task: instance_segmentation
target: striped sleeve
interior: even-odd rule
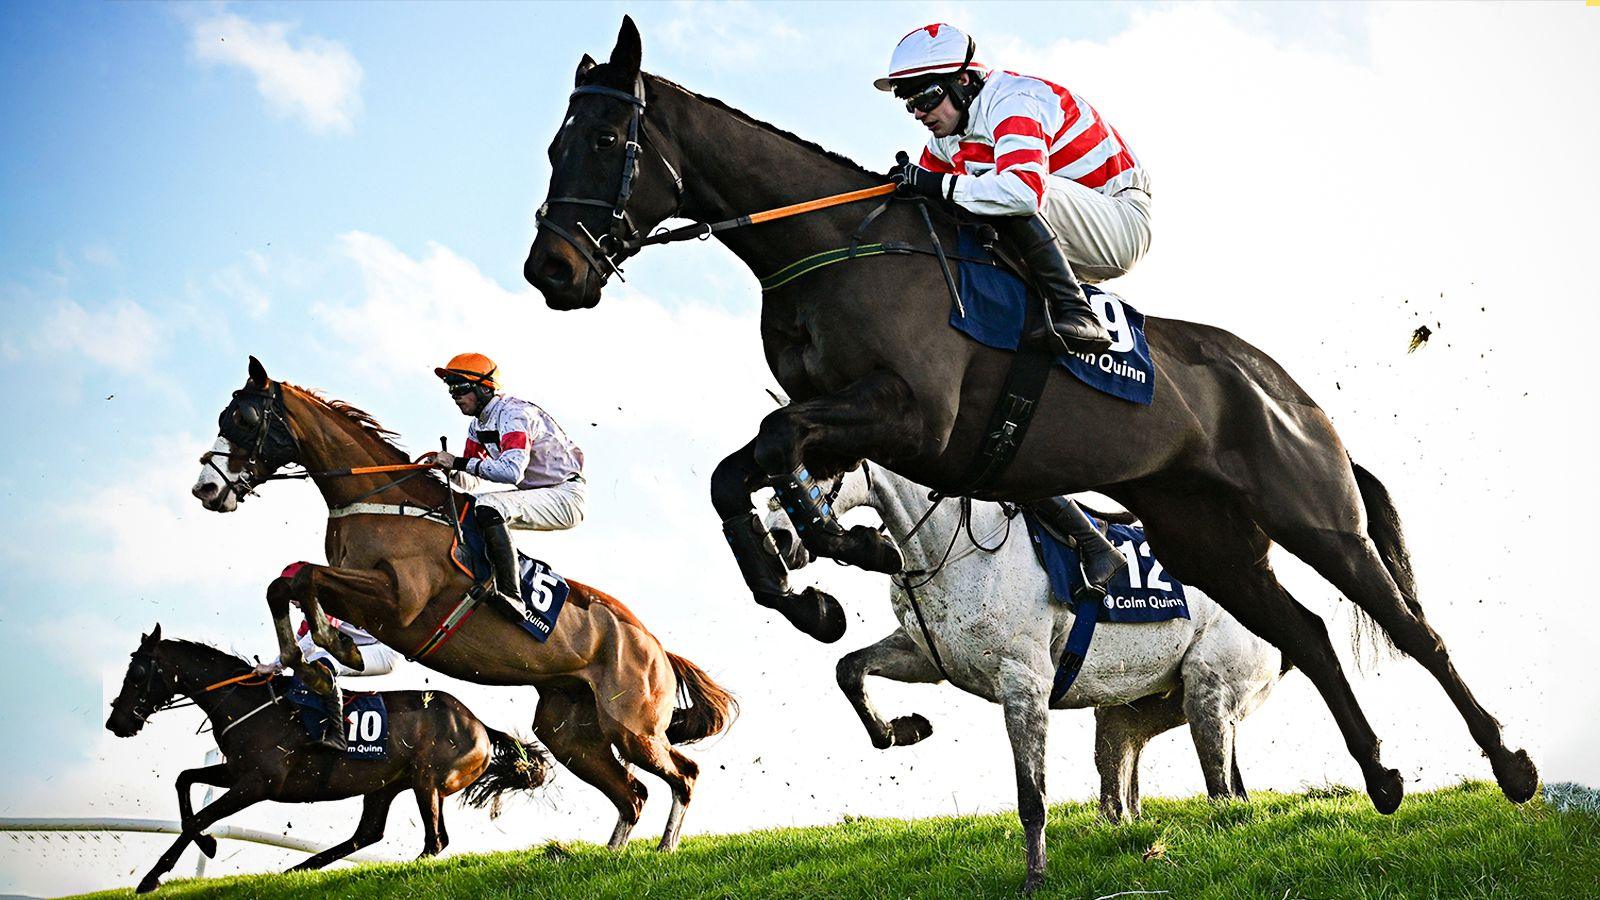
[[[969,211],[984,215],[1031,215],[1042,205],[1045,188],[1047,144],[1045,122],[1050,120],[1038,99],[1020,91],[998,99],[992,112],[995,168],[980,175],[959,177],[952,195],[955,202]]]
[[[467,464],[468,473],[486,480],[504,484],[517,485],[522,481],[531,458],[530,449],[530,433],[537,434],[540,429],[526,406],[518,405],[510,415],[505,415],[496,423],[500,426],[499,451],[498,457],[474,459]]]
[[[921,168],[941,174],[954,174],[956,170],[951,161],[938,154],[937,142],[931,141],[923,151],[918,163]]]

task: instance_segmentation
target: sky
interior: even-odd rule
[[[1015,808],[1012,771],[999,709],[949,688],[868,683],[884,710],[928,715],[935,734],[916,747],[874,751],[833,681],[834,660],[892,630],[885,578],[825,566],[806,570],[850,609],[850,631],[838,645],[817,645],[748,599],[707,499],[711,467],[752,435],[776,385],[760,354],[756,279],[714,242],[647,251],[592,312],[551,312],[519,274],[549,175],[545,157],[581,54],[605,58],[624,12],[639,22],[646,68],[873,166],[921,143],[920,127],[870,85],[902,33],[934,20],[971,32],[992,64],[1049,78],[1087,97],[1130,143],[1154,177],[1154,247],[1134,271],[1109,286],[1148,314],[1212,322],[1276,357],[1330,414],[1355,459],[1386,481],[1404,517],[1426,609],[1468,683],[1551,781],[1600,782],[1599,726],[1588,663],[1596,633],[1591,576],[1595,362],[1584,346],[1598,323],[1600,9],[1573,1],[1542,4],[449,4],[7,4],[0,13],[0,203],[0,433],[12,451],[0,471],[0,621],[10,639],[0,660],[1,816],[176,816],[170,781],[212,746],[193,709],[160,714],[140,736],[119,741],[101,727],[130,653],[149,626],[251,655],[273,653],[264,586],[289,560],[320,560],[324,506],[309,485],[274,483],[228,517],[205,511],[186,493],[251,353],[274,375],[365,407],[419,452],[465,430],[430,369],[464,349],[496,357],[509,390],[547,407],[586,450],[590,517],[574,532],[518,536],[522,548],[623,599],[671,650],[698,662],[742,699],[744,715],[727,735],[690,750],[703,766],[688,833]],[[1360,671],[1349,661],[1357,695],[1411,790],[1491,775],[1443,694],[1413,662],[1394,659]],[[1291,674],[1241,730],[1240,764],[1252,789],[1360,782],[1325,709],[1302,675]],[[132,884],[166,843],[158,837],[0,841],[0,892],[43,894]],[[527,847],[552,839],[605,840],[614,814],[599,793],[564,773],[551,789],[494,820],[450,804],[451,853]],[[375,683],[450,690],[496,728],[528,732],[534,691],[462,684],[409,664]],[[1094,797],[1090,714],[1052,716],[1049,791],[1054,801]],[[358,803],[261,805],[228,821],[332,843],[351,833]],[[1188,738],[1173,731],[1145,753],[1144,794],[1188,796],[1204,789]],[[1343,634],[1349,604],[1291,557],[1274,555],[1285,585]],[[208,871],[262,871],[296,862],[295,854],[233,844]],[[414,811],[399,803],[377,856],[409,859],[421,844]],[[665,787],[655,782],[637,837],[657,835],[668,810]],[[1434,337],[1412,354],[1406,341],[1421,323]]]

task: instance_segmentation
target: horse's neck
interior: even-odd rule
[[[877,510],[889,531],[910,557],[905,561],[908,567],[926,569],[936,565],[952,545],[952,537],[957,538],[952,554],[961,551],[961,537],[955,534],[962,526],[959,498],[949,498],[930,514],[929,509],[928,489],[880,468],[874,471],[872,488],[868,502]],[[974,533],[981,538],[991,529],[985,521],[984,504],[974,503]],[[914,536],[908,536],[926,514],[927,519]]]
[[[284,395],[290,418],[303,458],[300,463],[311,472],[355,467],[396,464],[394,451],[382,439],[370,433],[341,413],[311,396],[285,385]],[[367,494],[384,483],[397,480],[401,475],[384,473],[376,475],[322,478],[313,479],[330,509],[346,505]],[[405,484],[377,495],[373,502],[396,503],[408,496],[418,500],[412,484]]]
[[[161,656],[173,666],[179,693],[190,698],[214,722],[237,693],[229,691],[207,691],[207,687],[238,674],[247,664],[237,657],[219,650],[190,642],[162,641]]]
[[[736,115],[676,87],[656,80],[653,108],[659,110],[680,156],[684,188],[683,215],[698,221],[713,222],[871,186],[882,181],[828,157],[785,136],[745,121]],[[788,264],[811,254],[844,246],[850,241],[848,235],[870,208],[866,203],[848,205],[724,232],[716,236],[760,278]]]

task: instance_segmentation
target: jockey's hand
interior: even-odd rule
[[[888,173],[889,180],[898,185],[900,193],[931,198],[937,200],[944,199],[944,176],[908,161],[901,163],[897,163]]]
[[[455,462],[456,457],[447,451],[439,451],[431,454],[432,459],[428,460],[435,468],[449,470]]]
[[[279,661],[272,661],[274,662],[258,663],[254,668],[254,675],[258,677],[269,677],[276,674],[281,671],[283,667]]]

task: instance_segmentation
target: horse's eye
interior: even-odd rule
[[[235,416],[235,421],[241,426],[248,429],[253,429],[260,424],[261,419],[259,410],[252,406],[246,406],[237,410]]]
[[[615,146],[618,139],[614,133],[604,132],[597,136],[596,141],[596,145],[597,149],[606,149]]]

